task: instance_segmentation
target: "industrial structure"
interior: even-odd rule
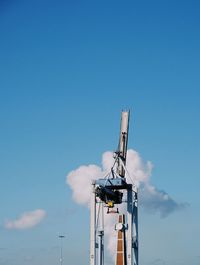
[[[116,152],[114,152],[114,163],[109,172],[105,177],[92,182],[91,206],[90,229],[90,265],[104,265],[104,233],[105,235],[104,226],[104,215],[107,214],[113,213],[118,215],[118,223],[112,228],[117,230],[118,235],[116,245],[116,265],[138,265],[138,210],[137,189],[134,184],[135,183],[129,184],[127,181],[126,159],[127,153],[128,134],[129,126],[129,121],[130,111],[122,111],[121,118],[120,135],[118,148]],[[119,205],[125,207],[125,213],[121,214]],[[105,206],[107,210],[105,213]]]

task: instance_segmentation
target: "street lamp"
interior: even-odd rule
[[[64,235],[60,235],[58,236],[60,240],[60,265],[64,264],[63,263],[63,241],[62,243],[64,237],[65,239],[65,236]]]

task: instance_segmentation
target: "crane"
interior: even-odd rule
[[[121,116],[120,134],[118,147],[116,152],[114,152],[114,165],[111,167],[110,172],[105,178],[102,178],[92,181],[92,188],[90,210],[90,265],[104,265],[104,207],[107,207],[107,215],[111,212],[114,213],[119,214],[118,223],[112,228],[118,231],[118,237],[116,255],[116,265],[138,265],[138,211],[137,190],[134,184],[127,183],[126,176],[126,161],[127,153],[128,135],[130,111],[122,111]],[[126,210],[125,214],[121,215],[118,209],[114,212],[113,208],[121,204],[125,204]],[[119,251],[118,247],[122,238],[123,238],[123,248]]]

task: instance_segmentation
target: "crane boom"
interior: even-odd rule
[[[129,121],[130,111],[122,111],[121,118],[120,133],[118,149],[117,153],[118,155],[117,172],[118,173],[120,177],[124,178],[125,176],[125,171],[124,167],[126,164],[127,147],[128,139]]]

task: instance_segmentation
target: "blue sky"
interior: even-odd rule
[[[159,189],[166,190],[177,202],[187,202],[190,206],[183,211],[175,212],[163,220],[156,214],[150,215],[141,209],[140,224],[141,265],[167,264],[174,265],[199,264],[200,206],[199,184],[200,128],[199,124],[200,106],[200,20],[199,13],[200,5],[198,1],[178,1],[174,0],[152,1],[43,1],[1,0],[0,5],[0,138],[0,200],[1,204],[0,219],[0,263],[5,265],[44,264],[54,265],[58,261],[59,249],[58,233],[64,233],[68,237],[63,241],[65,263],[79,265],[88,264],[89,244],[89,210],[77,205],[71,199],[72,192],[65,183],[66,175],[72,170],[83,164],[100,164],[102,153],[108,150],[115,150],[118,142],[120,113],[122,109],[131,109],[131,117],[129,147],[137,150],[145,161],[150,160],[154,165],[152,181]],[[5,230],[4,223],[6,219],[15,219],[23,213],[36,209],[44,209],[47,215],[43,222],[31,229],[23,230]]]

